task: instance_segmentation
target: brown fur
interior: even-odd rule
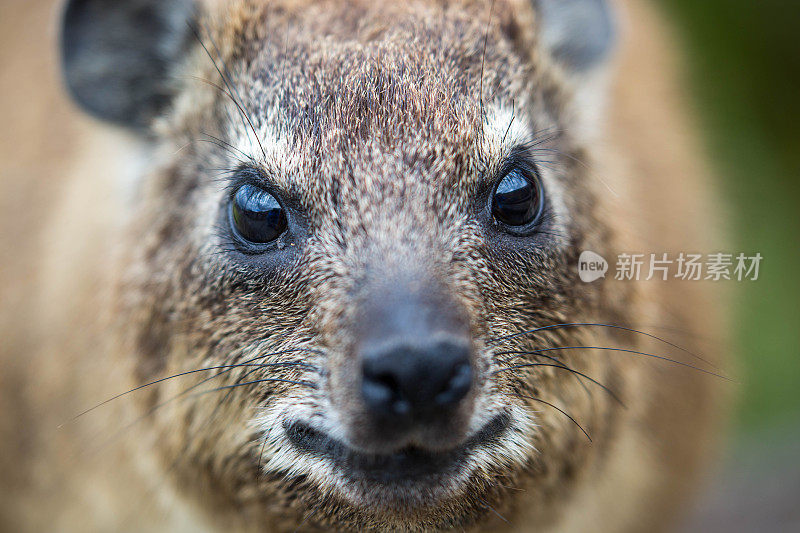
[[[612,92],[609,126],[597,139],[582,129],[573,81],[540,50],[527,2],[497,2],[491,14],[484,2],[293,2],[279,0],[216,6],[202,24],[220,50],[265,147],[266,157],[226,95],[213,65],[198,45],[174,78],[182,89],[172,112],[158,122],[159,147],[132,208],[118,200],[114,178],[131,158],[132,140],[88,125],[55,103],[47,121],[18,117],[31,131],[13,143],[25,151],[3,154],[4,295],[3,348],[3,425],[4,495],[2,520],[12,529],[117,530],[223,528],[249,530],[478,528],[521,531],[665,531],[695,482],[715,433],[715,378],[688,368],[622,353],[574,349],[558,354],[564,363],[615,390],[624,407],[598,387],[558,368],[537,367],[489,376],[500,365],[500,352],[562,346],[614,346],[654,353],[697,365],[690,356],[641,335],[599,328],[561,328],[495,345],[489,339],[551,324],[580,321],[619,324],[654,332],[717,362],[721,352],[712,300],[702,282],[580,283],[574,270],[579,252],[588,248],[610,259],[622,251],[665,252],[706,250],[709,222],[702,176],[670,73],[674,71],[650,12],[631,1],[631,21]],[[413,272],[446,286],[468,310],[482,372],[475,401],[486,414],[516,405],[530,419],[517,418],[500,443],[482,450],[462,479],[432,479],[427,494],[411,488],[393,501],[391,488],[340,484],[323,466],[295,456],[286,443],[258,424],[272,409],[324,418],[355,409],[342,384],[353,371],[351,353],[356,304],[377,268],[388,279]],[[543,171],[563,188],[567,217],[547,222],[555,237],[542,234],[523,250],[475,216],[487,182],[507,154],[490,141],[482,109],[514,108],[516,119],[542,132],[535,153],[550,162]],[[225,170],[252,157],[276,187],[307,214],[308,239],[288,244],[277,267],[234,251],[224,229]],[[268,353],[267,363],[303,362],[317,367],[279,366],[224,372],[191,392],[273,377],[312,382],[314,389],[285,382],[269,382],[169,400],[215,373],[197,373],[134,392],[59,428],[55,426],[106,397],[173,373],[240,362]],[[562,414],[517,393],[557,404],[582,424],[592,442]],[[32,86],[33,80],[3,77],[3,96]],[[42,7],[14,7],[16,19],[42,20]],[[65,148],[30,150],[42,136]],[[243,151],[199,139],[209,133]],[[4,205],[13,195],[33,211]],[[36,101],[55,102],[58,95],[39,94]]]

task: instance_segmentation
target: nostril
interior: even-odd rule
[[[469,391],[472,381],[472,370],[468,363],[462,363],[456,367],[454,373],[447,382],[443,390],[435,396],[434,401],[438,406],[447,406],[456,403],[465,397]]]
[[[391,414],[399,416],[407,415],[410,411],[411,407],[406,399],[403,398],[401,388],[395,376],[391,374],[375,372],[374,365],[365,364],[363,372],[362,393],[365,402],[370,409],[385,414]]]

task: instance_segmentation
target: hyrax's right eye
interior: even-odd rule
[[[250,243],[265,244],[275,240],[287,229],[287,218],[284,208],[273,195],[266,191],[253,185],[245,184],[238,188],[232,198],[230,205],[230,219],[233,231],[242,239]]]
[[[491,202],[491,211],[494,218],[510,227],[519,227],[533,224],[539,217],[542,210],[542,196],[539,182],[536,172],[520,166],[507,173],[496,185]]]

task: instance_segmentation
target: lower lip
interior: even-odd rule
[[[331,438],[303,423],[286,423],[284,428],[291,443],[297,448],[307,454],[332,460],[344,476],[353,480],[367,481],[384,484],[413,483],[428,481],[458,472],[464,460],[474,449],[497,442],[510,423],[510,417],[506,414],[500,414],[491,419],[482,429],[457,448],[446,452],[430,452],[415,448],[399,451],[393,454],[377,455],[357,452],[343,443]]]

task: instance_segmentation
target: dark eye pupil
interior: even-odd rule
[[[231,203],[231,215],[232,223],[236,231],[243,239],[255,243],[267,243],[276,239],[286,230],[287,222],[284,210],[274,196],[259,188],[249,185],[243,185],[236,192]]]
[[[492,214],[498,220],[510,226],[520,226],[528,224],[538,217],[541,208],[540,193],[537,180],[521,170],[513,170],[504,177],[498,184],[495,190],[492,202]]]

